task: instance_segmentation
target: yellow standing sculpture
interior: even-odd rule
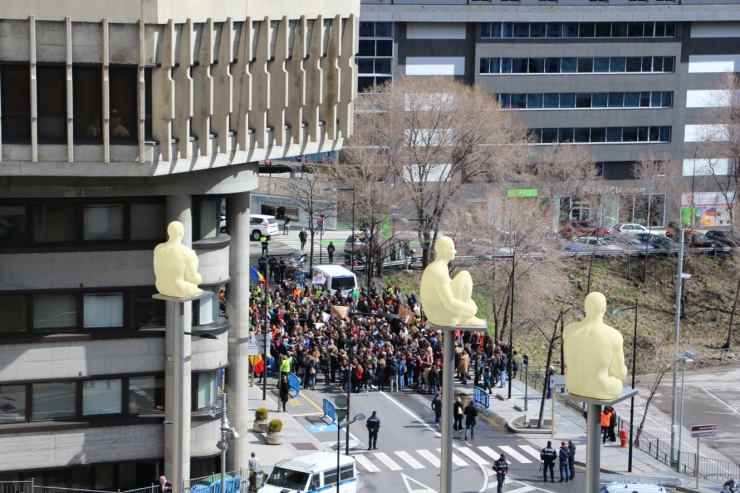
[[[434,248],[436,255],[436,260],[427,266],[422,276],[420,290],[420,299],[426,316],[432,324],[444,327],[467,326],[485,326],[485,321],[475,317],[477,310],[477,305],[472,299],[473,280],[467,271],[461,271],[451,280],[449,275],[448,264],[457,255],[454,243],[449,237],[441,236],[435,241]]]
[[[568,324],[563,331],[565,361],[568,367],[565,379],[569,394],[601,400],[611,400],[620,396],[623,386],[622,380],[627,376],[627,369],[624,362],[623,337],[621,333],[603,322],[603,317],[606,311],[606,298],[602,293],[592,292],[585,299],[586,316],[581,321]]]
[[[185,229],[182,223],[178,221],[173,221],[167,227],[168,242],[157,245],[154,251],[153,261],[156,280],[155,285],[160,294],[177,298],[188,298],[196,296],[204,292],[197,286],[202,282],[202,278],[198,271],[199,262],[195,252],[181,243],[184,236]]]

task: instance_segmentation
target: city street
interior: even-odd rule
[[[364,423],[359,422],[350,428],[350,454],[356,458],[358,469],[364,480],[366,491],[430,492],[439,490],[440,430],[434,426],[434,415],[430,407],[431,397],[416,390],[406,390],[394,393],[373,391],[368,393],[352,393],[350,417],[362,412],[366,417],[376,410],[381,421],[377,450],[367,451],[368,438]],[[491,467],[501,453],[505,453],[510,464],[509,478],[503,491],[520,493],[540,491],[558,492],[579,491],[578,484],[583,482],[583,470],[577,470],[576,482],[567,485],[558,483],[559,476],[556,470],[556,483],[543,483],[540,470],[539,451],[517,436],[492,429],[493,422],[482,412],[478,416],[475,439],[464,440],[462,432],[454,434],[453,473],[453,492],[475,492],[496,491],[496,479]],[[326,387],[318,381],[315,391],[301,389],[301,394],[289,401],[287,411],[327,446],[336,451],[337,437],[336,428],[328,417],[323,417],[322,406],[323,398],[332,402],[338,391],[338,385],[332,384]],[[345,430],[341,430],[341,448],[345,451]]]

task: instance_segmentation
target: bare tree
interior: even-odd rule
[[[424,267],[429,263],[429,248],[438,235],[438,226],[451,201],[465,184],[480,181],[496,181],[503,170],[529,151],[527,146],[511,145],[526,142],[526,130],[511,112],[501,110],[491,94],[479,87],[473,87],[444,78],[411,78],[396,79],[393,85],[383,86],[358,98],[355,117],[354,134],[346,143],[345,150],[355,147],[371,148],[380,155],[371,162],[383,165],[407,201],[401,209],[416,215],[415,220],[419,221],[418,235],[422,248],[422,259]]]

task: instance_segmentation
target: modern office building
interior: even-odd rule
[[[597,161],[602,184],[589,192],[598,196],[608,222],[646,222],[646,216],[636,204],[644,200],[645,185],[635,178],[635,162],[651,152],[658,161],[669,155],[676,161],[665,172],[677,178],[672,189],[650,198],[653,204],[665,203],[665,214],[653,215],[653,225],[659,227],[678,219],[680,203],[685,221],[692,195],[700,225],[708,228],[727,225],[727,210],[706,173],[708,159],[721,160],[727,156],[696,156],[700,117],[720,76],[726,71],[740,71],[740,1],[697,0],[362,0],[358,58],[359,89],[400,76],[449,76],[466,83],[479,85],[496,94],[503,108],[516,111],[544,146],[566,141],[590,147]],[[571,209],[575,219],[593,218],[587,199]],[[723,168],[732,172],[734,166],[726,163]]]
[[[152,484],[161,473],[172,473],[171,425],[173,405],[173,334],[164,329],[173,314],[155,299],[152,249],[164,240],[167,222],[179,219],[186,227],[184,242],[198,253],[204,288],[217,296],[194,302],[184,316],[194,332],[216,335],[218,339],[186,338],[184,401],[191,412],[185,412],[183,478],[212,473],[219,439],[219,387],[225,377],[231,424],[244,435],[247,430],[247,371],[250,191],[258,188],[258,160],[334,151],[352,131],[359,1],[353,0],[76,0],[59,2],[6,0],[0,3],[0,310],[0,481],[31,479],[41,485],[117,491]],[[229,448],[229,470],[247,466],[248,448],[236,439]],[[225,207],[228,234],[220,234],[219,219]],[[225,318],[219,308],[218,294],[226,289]]]

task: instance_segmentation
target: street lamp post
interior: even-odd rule
[[[323,191],[329,192],[350,191],[352,192],[352,234],[351,257],[351,270],[354,274],[354,266],[355,260],[354,256],[355,238],[355,188],[327,188]]]
[[[639,301],[636,298],[635,304],[627,307],[614,309],[611,314],[615,315],[630,310],[634,309],[635,312],[634,317],[633,344],[631,389],[635,388],[636,356],[636,342],[637,330],[638,308]],[[630,419],[628,465],[628,472],[632,472],[633,452],[633,433],[634,411],[634,396],[632,396],[630,406]]]
[[[681,359],[683,362],[682,368],[681,387],[680,416],[679,434],[677,456],[677,466],[676,464],[677,472],[680,468],[681,462],[681,450],[682,442],[684,397],[685,389],[684,385],[685,381],[685,374],[686,364],[693,364],[693,358],[699,352],[693,349],[689,349],[683,354],[676,354],[676,358]]]
[[[230,424],[227,417],[227,395],[224,391],[222,394],[222,411],[220,431],[220,439],[217,443],[217,448],[221,449],[221,469],[220,474],[221,492],[225,492],[226,466],[226,453],[228,449],[228,444],[227,439],[230,435],[232,439],[238,439],[239,435],[235,429]]]
[[[337,474],[336,482],[336,492],[340,493],[340,450],[341,430],[344,428],[349,428],[349,426],[359,420],[362,420],[366,418],[364,414],[359,413],[351,420],[343,424],[337,424],[337,465],[336,476]],[[222,492],[224,491],[222,488]]]
[[[679,354],[680,334],[681,301],[682,295],[682,281],[688,279],[692,276],[683,272],[684,234],[684,230],[681,226],[679,234],[679,247],[677,273],[676,283],[677,283],[675,308],[676,306],[674,336],[675,354]],[[677,367],[673,364],[672,399],[671,428],[671,466],[678,463],[674,463],[674,455],[676,434],[677,400]]]

